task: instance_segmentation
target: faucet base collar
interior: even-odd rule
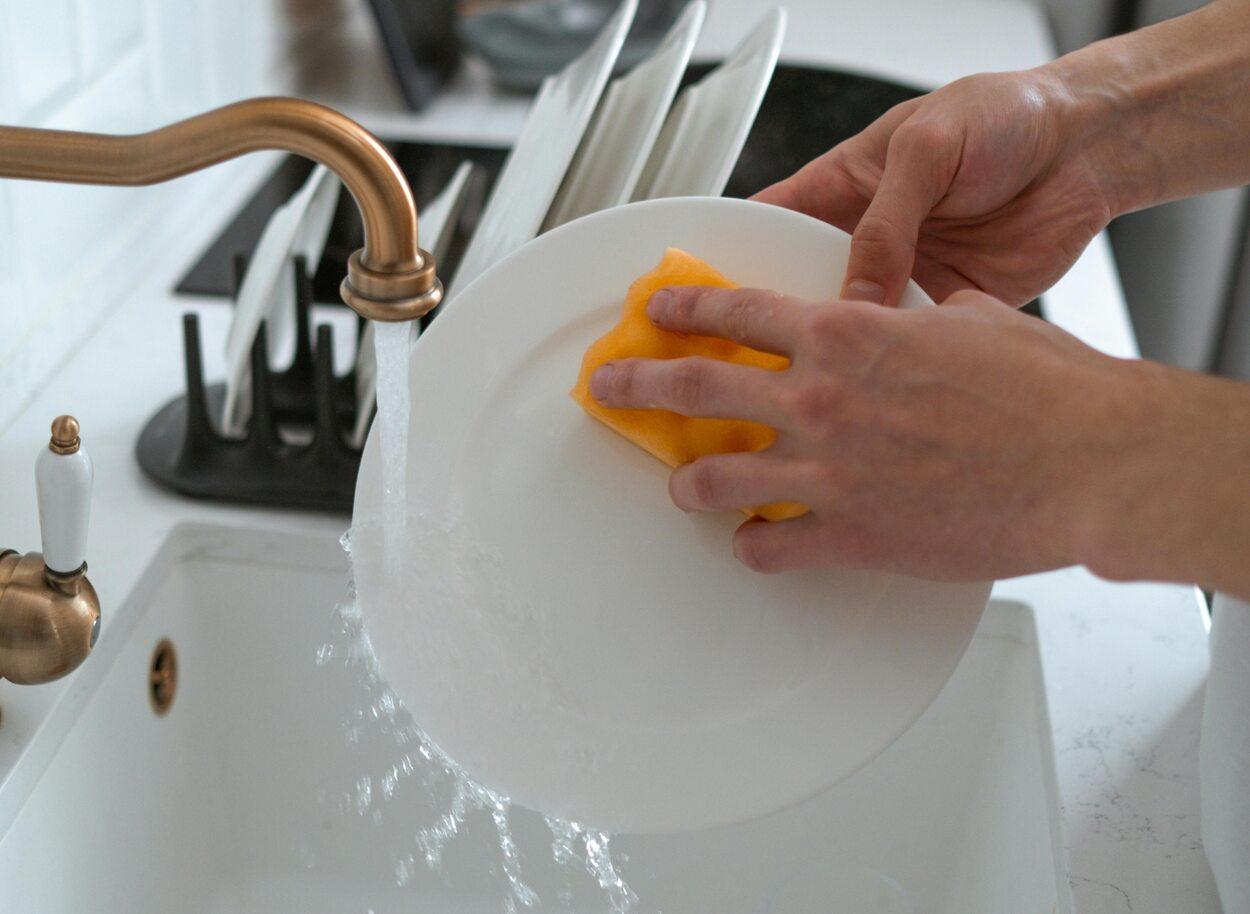
[[[345,303],[367,319],[386,322],[399,322],[412,320],[425,315],[439,304],[444,289],[435,272],[436,266],[433,256],[427,251],[419,250],[420,268],[401,272],[381,271],[365,265],[362,248],[351,255],[348,262],[348,274],[341,284],[340,293]]]

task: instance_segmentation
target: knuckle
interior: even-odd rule
[[[839,340],[844,335],[844,309],[826,305],[813,309],[807,317],[807,329],[809,334],[815,342],[823,348]]]
[[[721,481],[713,463],[701,460],[687,466],[684,472],[684,493],[679,493],[692,507],[713,507],[721,490]]]
[[[882,336],[883,322],[888,321],[895,311],[874,305],[865,305],[861,303],[853,303],[841,308],[840,327],[842,338],[850,340],[859,346]]]
[[[856,227],[853,236],[853,244],[860,251],[882,249],[891,250],[900,243],[907,242],[908,236],[886,216],[880,213],[866,212]]]
[[[739,529],[734,538],[734,552],[739,561],[751,570],[765,574],[772,574],[782,570],[778,553],[767,546],[761,534],[766,527],[763,523],[755,523]]]
[[[672,296],[669,305],[668,317],[670,322],[680,325],[686,324],[694,319],[699,309],[704,293],[699,288],[685,287],[677,287],[669,290]]]
[[[840,370],[859,363],[869,354],[879,349],[887,336],[893,311],[879,306],[846,301],[821,307],[810,316],[807,330],[812,354],[829,367]]]
[[[829,425],[838,412],[842,401],[839,391],[828,381],[806,381],[796,387],[792,394],[791,410],[796,419],[806,427],[819,428]]]
[[[860,568],[871,567],[878,563],[878,550],[873,538],[866,530],[858,527],[844,526],[831,536],[830,547],[832,552],[837,555],[838,561],[845,566]]]
[[[731,298],[726,302],[723,313],[723,321],[727,334],[732,338],[741,338],[750,335],[754,326],[759,299],[751,294],[740,294]]]
[[[610,377],[608,393],[610,398],[614,400],[620,400],[625,399],[632,395],[636,387],[637,373],[637,363],[630,361],[623,361],[615,364]]]
[[[891,146],[923,155],[941,153],[950,143],[950,133],[946,126],[934,120],[911,120],[898,127],[891,139]]]
[[[707,374],[703,366],[698,360],[679,360],[673,365],[668,378],[668,392],[673,402],[678,406],[691,407],[698,405],[706,393],[707,383]]]
[[[809,471],[814,488],[823,494],[826,500],[835,503],[841,502],[850,493],[854,491],[854,486],[846,469],[837,463],[829,461],[817,463],[810,467]]]

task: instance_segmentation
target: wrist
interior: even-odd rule
[[[1148,94],[1135,82],[1130,53],[1118,44],[1120,39],[1109,39],[1064,56],[1037,69],[1051,88],[1050,96],[1065,144],[1061,154],[1068,161],[1080,162],[1090,183],[1097,189],[1111,218],[1151,205],[1165,194],[1160,186],[1164,175],[1157,161],[1134,160],[1135,136],[1146,130],[1152,114]]]
[[[1083,158],[1105,197],[1112,217],[1175,199],[1250,182],[1250,162],[1243,151],[1247,125],[1244,100],[1250,89],[1250,5],[1240,0],[1216,1],[1191,13],[1132,33],[1099,41],[1038,68],[1062,90],[1065,131],[1071,138],[1070,154]]]
[[[1073,558],[1100,576],[1115,580],[1163,580],[1243,593],[1250,587],[1250,477],[1250,386],[1148,362],[1116,362],[1108,405],[1116,420],[1092,436],[1088,463],[1094,468],[1076,511]]]

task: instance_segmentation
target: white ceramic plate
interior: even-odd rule
[[[479,277],[413,346],[407,487],[410,515],[403,574],[386,574],[377,519],[381,516],[382,468],[376,423],[367,443],[357,490],[353,538],[358,598],[385,677],[434,739],[478,777],[528,806],[613,830],[650,831],[686,829],[741,820],[797,802],[850,774],[896,739],[938,694],[972,636],[991,588],[986,584],[948,584],[832,568],[773,576],[757,575],[733,560],[729,543],[740,514],[684,514],[668,501],[665,466],[588,416],[568,397],[586,347],[615,323],[630,281],[654,267],[669,244],[686,248],[745,285],[771,287],[809,299],[829,298],[840,286],[849,248],[846,234],[803,215],[743,200],[682,198],[632,204],[583,217],[529,243]],[[914,283],[905,294],[906,307],[930,304]]]
[[[775,7],[718,68],[679,95],[646,164],[631,199],[640,200],[689,195],[720,196],[742,151],[774,71],[787,24],[784,10]]]
[[[652,56],[626,75],[611,82],[546,219],[542,229],[549,230],[581,216],[629,201],[672,103],[704,19],[707,5],[703,0],[691,0]]]
[[[622,0],[620,7],[604,27],[590,48],[560,73],[544,81],[528,115],[524,127],[500,173],[448,290],[448,297],[538,233],[587,128],[610,75],[636,11],[637,0]]]

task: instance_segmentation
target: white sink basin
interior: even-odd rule
[[[0,911],[26,914],[252,912],[444,912],[456,914],[508,911],[496,835],[488,817],[475,813],[446,852],[441,874],[418,862],[406,884],[396,882],[396,861],[416,852],[413,832],[440,813],[413,776],[386,798],[381,779],[403,753],[370,715],[357,673],[337,662],[318,664],[317,650],[334,635],[333,608],[346,594],[346,558],[333,539],[193,525],[176,529],[0,793]],[[825,795],[764,820],[714,831],[661,837],[618,837],[612,845],[643,912],[674,914],[960,914],[1070,911],[1066,883],[1058,871],[1054,773],[1032,611],[1023,605],[995,601],[956,674],[924,717],[877,761]],[[535,815],[516,811],[513,822],[523,876],[542,898],[533,910],[590,913],[612,909],[583,869],[552,864],[548,829]],[[176,647],[180,675],[172,707],[163,718],[152,710],[148,685],[153,650],[164,637]],[[367,797],[356,789],[362,775],[372,777]]]

